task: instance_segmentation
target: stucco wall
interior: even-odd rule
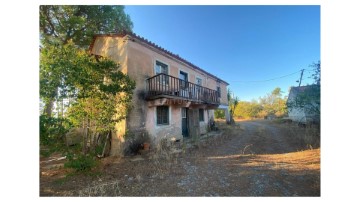
[[[113,134],[114,149],[113,153],[117,153],[119,147],[117,144],[123,141],[123,135],[126,130],[140,131],[145,130],[149,132],[152,137],[157,140],[166,137],[174,137],[178,139],[182,138],[182,133],[181,106],[175,105],[170,105],[170,125],[157,126],[156,122],[156,106],[150,107],[145,99],[146,89],[146,80],[155,75],[155,62],[159,61],[167,65],[169,69],[169,75],[179,78],[180,71],[188,72],[188,78],[189,82],[196,83],[197,77],[202,79],[202,86],[215,90],[220,83],[221,90],[221,104],[227,105],[226,84],[217,82],[213,77],[173,58],[160,52],[160,51],[141,42],[134,41],[128,38],[99,36],[94,43],[92,51],[93,54],[107,57],[119,63],[121,72],[128,74],[136,82],[136,86],[133,97],[132,102],[133,107],[129,114],[127,119],[116,124],[116,134]],[[204,122],[200,122],[200,133],[206,133],[208,122],[208,111],[204,110]],[[213,110],[210,110],[209,113],[213,114]]]
[[[208,129],[208,110],[204,110],[204,121],[200,121],[200,134],[206,134]]]
[[[182,139],[181,120],[181,108],[171,105],[169,107],[169,125],[158,125],[157,123],[156,110],[156,106],[148,108],[147,115],[146,129],[152,137],[155,144],[159,142],[160,140],[165,138],[169,140],[173,138],[177,140]]]
[[[299,108],[297,108],[293,107],[288,110],[288,115],[291,120],[298,122],[306,122],[306,117],[303,109]]]
[[[215,78],[205,73],[193,68],[186,64],[176,60],[169,56],[163,54],[157,50],[151,47],[147,47],[146,45],[135,42],[129,40],[127,49],[129,58],[128,66],[132,69],[137,69],[141,71],[140,74],[146,75],[145,77],[149,78],[155,75],[155,68],[154,68],[156,61],[158,61],[168,65],[169,75],[179,78],[180,71],[186,72],[188,75],[188,81],[196,84],[196,78],[202,78],[202,86],[215,90],[216,90],[219,83],[221,90],[221,104],[228,104],[226,93],[227,95],[227,87],[225,83],[221,82],[218,83]],[[136,61],[136,63],[131,63],[131,61]]]

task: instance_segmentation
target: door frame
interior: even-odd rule
[[[188,108],[184,107],[182,107],[181,110],[181,124],[182,136],[185,137],[189,137],[189,119]],[[182,119],[186,119],[185,123],[187,124],[184,126],[184,120]],[[184,115],[183,110],[185,110],[185,118]],[[184,127],[187,127],[185,129],[184,131]],[[185,134],[184,132],[185,130]]]

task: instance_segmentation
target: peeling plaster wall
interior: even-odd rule
[[[96,55],[100,55],[111,59],[120,64],[119,70],[127,74],[136,81],[136,88],[134,91],[132,102],[133,107],[126,119],[116,124],[116,132],[112,138],[112,148],[111,155],[119,154],[121,150],[121,144],[124,140],[123,136],[126,130],[133,131],[148,131],[151,136],[156,142],[162,138],[169,138],[174,137],[177,139],[182,139],[182,130],[181,107],[178,105],[170,105],[170,121],[169,125],[160,126],[156,124],[156,107],[149,107],[148,103],[145,99],[146,91],[146,80],[155,75],[155,71],[154,67],[157,60],[167,65],[169,69],[169,75],[179,78],[180,71],[188,72],[188,78],[189,82],[196,83],[196,78],[202,78],[202,86],[215,90],[219,84],[216,79],[209,75],[186,64],[176,60],[170,56],[160,52],[160,51],[127,37],[103,36],[98,36],[95,41],[92,48],[91,53]],[[209,119],[208,110],[204,110],[204,122],[199,123],[200,134],[206,133]],[[220,82],[221,92],[221,103],[227,105],[227,94],[226,84]],[[209,113],[213,116],[214,112],[210,109]]]
[[[178,139],[182,139],[181,120],[181,108],[177,107],[173,105],[170,105],[169,108],[169,125],[157,125],[156,112],[156,106],[148,108],[147,117],[146,128],[152,137],[155,144],[159,142],[161,139],[165,138],[169,140],[172,138]]]

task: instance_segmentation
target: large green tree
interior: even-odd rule
[[[82,48],[89,47],[94,34],[125,31],[131,31],[133,26],[130,16],[124,12],[124,6],[96,5],[91,6],[81,5],[40,5],[40,32],[43,42],[65,44],[71,39],[76,45]]]
[[[85,142],[88,136],[98,134],[108,133],[112,130],[115,123],[125,117],[130,106],[133,91],[135,87],[135,82],[118,70],[118,64],[106,58],[99,58],[89,55],[87,51],[80,49],[70,40],[67,44],[63,45],[44,44],[43,48],[40,55],[40,96],[45,102],[49,100],[63,100],[64,98],[73,100],[66,113],[73,126],[86,129]]]
[[[123,6],[61,6],[46,5],[40,7],[40,98],[45,104],[45,109],[40,119],[41,135],[43,140],[50,140],[46,136],[54,135],[50,129],[64,126],[63,121],[71,124],[67,126],[81,128],[84,133],[83,151],[87,154],[89,141],[91,146],[90,151],[94,151],[97,141],[90,138],[107,135],[108,138],[116,122],[124,118],[131,105],[132,94],[135,87],[135,82],[118,70],[120,65],[106,58],[96,57],[88,53],[88,48],[94,34],[127,31],[131,31],[133,25],[129,16],[125,14]],[[52,117],[52,111],[53,103],[61,103],[64,99],[69,100],[69,104],[62,114],[60,121],[54,122],[56,118]],[[64,130],[57,130],[60,136],[64,135]]]
[[[77,72],[77,69],[81,68],[80,63],[76,66],[70,66],[67,64],[71,61],[77,60],[76,49],[87,50],[94,34],[116,32],[127,31],[131,31],[133,26],[130,16],[124,12],[124,6],[96,5],[92,6],[78,5],[40,5],[40,51],[43,52],[56,50],[59,55],[49,54],[42,54],[40,62],[40,97],[45,104],[44,109],[44,113],[51,118],[54,105],[58,100],[59,97],[63,97],[69,93],[78,90],[69,85],[74,79],[78,79],[77,76],[73,77]],[[74,45],[72,54],[68,48],[62,47],[70,42]],[[55,61],[61,55],[62,59],[51,65],[44,64],[44,62]],[[81,78],[83,82],[87,79],[84,74]],[[94,65],[98,62],[94,60]],[[89,61],[93,60],[88,58]]]

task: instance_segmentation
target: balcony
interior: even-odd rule
[[[220,104],[220,99],[218,96],[218,92],[214,90],[189,82],[180,79],[166,74],[158,74],[148,79],[147,80],[147,93],[146,98],[149,100],[153,100],[159,98],[168,98],[188,100],[188,101],[197,102],[201,104],[216,104],[216,105]]]

